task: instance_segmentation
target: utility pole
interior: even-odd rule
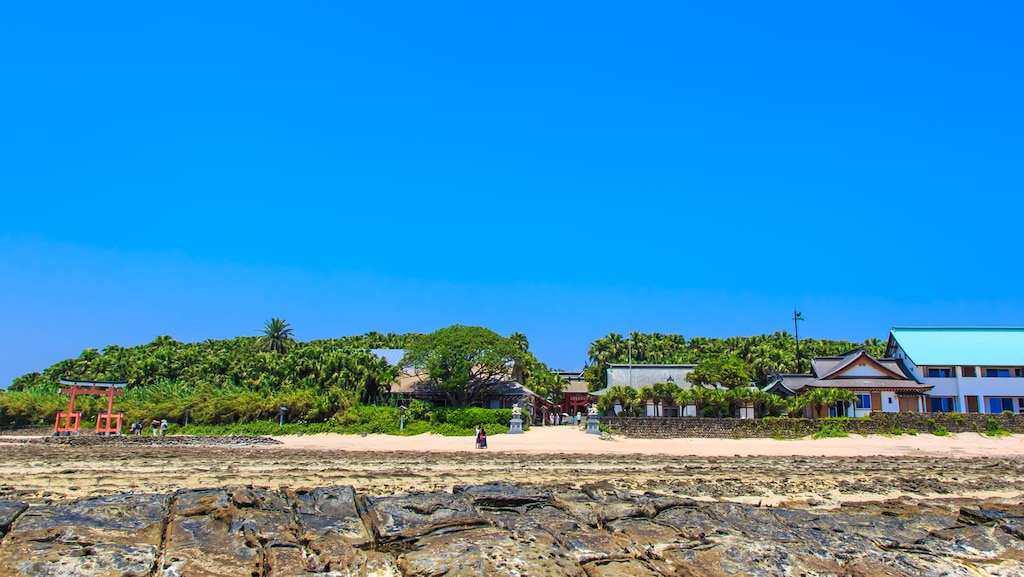
[[[628,350],[628,373],[629,385],[632,389],[633,384],[632,373],[632,348],[631,325],[631,317],[627,317],[627,328]]]
[[[794,320],[794,329],[796,344],[796,351],[797,371],[798,375],[801,371],[800,355],[799,348],[799,343],[798,326],[797,321],[801,321],[804,320],[801,312],[797,312],[794,306],[793,322]]]

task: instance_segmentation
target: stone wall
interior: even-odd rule
[[[949,433],[970,432],[984,433],[992,427],[1019,434],[1024,433],[1024,415],[937,413],[873,413],[870,418],[848,419],[821,419],[785,418],[737,419],[650,417],[637,418],[601,417],[600,424],[629,437],[645,438],[798,438],[813,434],[826,425],[845,427],[846,432],[858,434],[899,434],[912,431],[919,433],[931,433],[942,427]]]

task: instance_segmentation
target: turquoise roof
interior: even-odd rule
[[[890,333],[890,348],[886,356],[892,355],[893,340],[902,348],[907,358],[918,366],[953,365],[982,366],[1024,366],[1024,327],[893,327]]]

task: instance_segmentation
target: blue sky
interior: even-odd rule
[[[1024,325],[1020,228],[1024,187],[1024,49],[1017,3],[780,3],[531,3],[297,3],[49,4],[7,6],[0,15],[0,54],[4,54],[0,151],[0,302],[7,329],[0,334],[0,384],[89,348],[146,343],[162,333],[187,341],[255,334],[268,317],[285,317],[302,340],[376,331],[427,332],[456,322],[527,334],[538,357],[557,368],[581,369],[589,342],[612,331],[641,330],[721,337],[790,330],[793,306],[804,312],[801,337],[883,339],[892,325]]]

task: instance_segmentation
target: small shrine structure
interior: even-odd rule
[[[107,410],[98,414],[96,424],[96,434],[102,435],[120,434],[122,425],[122,412],[113,413],[113,403],[114,397],[126,394],[123,388],[127,385],[128,381],[103,381],[73,380],[61,378],[59,383],[70,388],[62,388],[61,392],[71,395],[67,411],[58,411],[55,422],[53,435],[76,435],[80,433],[82,411],[75,409],[76,395],[102,395],[108,397]]]

